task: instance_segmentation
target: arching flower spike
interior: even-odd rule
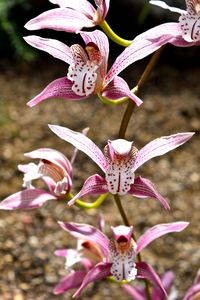
[[[179,25],[182,32],[182,35],[183,39],[189,43],[192,42],[199,42],[200,40],[200,1],[198,0],[186,0],[186,4],[187,10],[183,10],[175,7],[171,7],[167,5],[164,1],[160,1],[152,0],[149,2],[154,5],[156,5],[174,12],[181,14],[179,18]]]
[[[25,28],[29,30],[47,29],[51,29],[60,31],[71,32],[76,32],[80,30],[85,27],[90,28],[95,26],[101,23],[105,18],[107,14],[110,4],[110,0],[94,0],[96,8],[89,1],[85,0],[49,0],[50,2],[59,6],[59,8],[52,9],[47,11],[32,19],[25,24]]]
[[[37,164],[33,163],[18,166],[19,170],[24,173],[23,186],[25,189],[21,191],[11,195],[2,201],[0,203],[0,209],[10,210],[17,209],[30,209],[37,208],[41,206],[50,200],[58,200],[63,198],[70,191],[72,184],[72,166],[69,160],[60,152],[53,149],[47,148],[41,148],[25,154],[28,157],[32,159],[38,159],[41,161]],[[35,188],[32,184],[32,181],[36,179],[42,179],[49,190],[47,191],[44,189]]]
[[[113,232],[113,238],[110,239],[100,230],[92,226],[85,224],[59,222],[59,225],[72,236],[78,240],[78,245],[77,249],[61,249],[56,251],[55,255],[66,257],[66,267],[69,273],[57,285],[54,290],[54,294],[61,294],[73,288],[78,288],[73,297],[79,297],[87,285],[97,280],[101,280],[109,276],[113,276],[116,281],[126,280],[127,281],[131,281],[137,279],[147,279],[152,282],[163,299],[166,294],[165,289],[159,277],[151,266],[145,262],[135,262],[137,254],[155,239],[169,233],[181,231],[188,226],[188,222],[179,222],[164,224],[160,224],[153,227],[148,230],[138,239],[137,244],[132,238],[132,234],[133,228],[122,225],[111,228]],[[73,265],[79,263],[83,268],[83,270],[73,270]]]
[[[55,125],[49,125],[50,129],[58,136],[62,139],[72,144],[73,146],[82,151],[92,159],[102,170],[105,174],[105,178],[104,178],[97,174],[90,177],[86,180],[81,190],[68,204],[73,205],[76,200],[84,195],[103,194],[109,191],[110,193],[114,194],[125,195],[127,193],[139,198],[144,198],[149,197],[154,198],[161,202],[165,209],[169,209],[169,206],[167,202],[156,190],[153,184],[147,179],[140,177],[141,176],[135,178],[135,172],[139,167],[152,158],[158,156],[162,155],[174,149],[183,144],[191,138],[194,133],[180,133],[169,136],[166,136],[153,140],[140,150],[133,146],[133,142],[122,139],[118,139],[113,141],[109,140],[104,150],[104,155],[102,152],[89,138],[77,132],[71,130],[67,128]]]

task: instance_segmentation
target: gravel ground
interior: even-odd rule
[[[195,131],[196,135],[191,140],[181,147],[162,157],[153,159],[140,169],[140,175],[146,176],[154,182],[161,194],[168,198],[172,211],[164,211],[158,203],[151,199],[141,200],[124,197],[123,203],[129,218],[135,229],[136,235],[143,233],[145,229],[158,223],[178,221],[182,220],[190,222],[190,226],[182,233],[172,234],[157,240],[144,250],[143,256],[161,274],[165,271],[171,269],[176,272],[175,286],[179,289],[181,300],[183,294],[191,284],[199,266],[200,257],[199,236],[199,213],[200,203],[199,199],[200,191],[199,183],[200,143],[199,137],[200,123],[199,81],[200,73],[198,65],[181,67],[181,64],[171,65],[165,59],[157,65],[144,89],[142,96],[144,100],[143,107],[135,110],[127,132],[127,139],[134,140],[138,149],[156,137],[186,131]],[[63,152],[69,158],[72,152],[72,147],[52,134],[46,124],[59,124],[80,131],[85,127],[90,126],[89,136],[101,147],[105,145],[108,138],[116,139],[119,126],[126,104],[116,107],[104,106],[95,98],[75,103],[62,100],[49,100],[31,109],[26,106],[26,102],[35,95],[52,80],[65,74],[67,69],[60,63],[54,60],[34,64],[33,66],[21,65],[14,66],[2,64],[2,71],[0,75],[0,129],[1,143],[0,160],[1,164],[0,175],[0,195],[1,199],[21,189],[22,177],[17,170],[18,163],[28,162],[22,154],[41,147],[51,147]],[[110,234],[109,226],[122,224],[114,203],[110,196],[98,211],[92,210],[86,213],[75,207],[67,208],[65,203],[50,202],[40,209],[28,211],[0,211],[0,299],[7,300],[38,300],[71,299],[70,293],[58,296],[52,294],[53,287],[65,273],[63,259],[54,256],[54,251],[59,248],[75,245],[73,240],[57,224],[58,220],[64,221],[87,222],[95,225],[97,213],[101,213],[106,221],[106,233]],[[102,282],[90,286],[80,299],[130,299],[116,285]],[[88,176],[98,171],[93,163],[80,152],[74,166],[74,181],[73,192],[77,191]],[[135,84],[143,67],[142,63],[128,69],[123,75],[131,83]]]

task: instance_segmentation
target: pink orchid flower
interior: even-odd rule
[[[128,97],[135,102],[138,107],[143,102],[129,89],[128,85],[124,79],[117,75],[133,63],[151,54],[165,44],[170,43],[179,46],[187,46],[192,44],[180,39],[180,30],[175,26],[171,26],[168,24],[163,24],[161,30],[153,28],[138,36],[133,41],[133,43],[129,46],[118,56],[108,72],[107,70],[109,51],[109,44],[107,36],[102,32],[98,30],[91,32],[80,32],[86,46],[84,50],[81,45],[76,44],[69,47],[63,43],[53,39],[47,39],[37,36],[31,36],[25,37],[26,42],[38,49],[42,50],[63,61],[69,65],[67,76],[55,80],[48,85],[44,90],[27,103],[30,107],[34,106],[43,101],[50,98],[62,98],[68,100],[83,100],[95,94],[98,94],[109,99],[114,100],[120,99],[124,97]]]
[[[104,178],[97,174],[93,175],[86,180],[81,190],[73,199],[68,202],[69,205],[73,205],[76,200],[84,195],[103,194],[107,192],[114,194],[124,195],[128,193],[136,197],[141,198],[151,197],[156,199],[161,202],[165,209],[169,209],[169,206],[167,202],[156,190],[151,181],[140,176],[135,178],[135,172],[139,167],[152,158],[158,156],[162,155],[178,147],[190,139],[195,134],[191,132],[185,133],[179,133],[174,135],[161,137],[154,140],[149,143],[140,150],[133,146],[133,142],[122,139],[112,140],[114,141],[109,140],[104,150],[104,155],[102,152],[89,138],[77,132],[71,130],[67,128],[55,125],[49,125],[50,129],[58,136],[62,139],[70,143],[75,147],[83,152],[91,158],[101,169],[105,174],[105,178]]]
[[[125,80],[118,76],[117,76],[124,68],[135,60],[137,60],[137,52],[132,59],[127,56],[120,59],[123,61],[120,70],[116,62],[107,74],[108,57],[109,53],[109,44],[107,36],[102,32],[98,30],[91,32],[82,32],[80,33],[86,45],[84,50],[81,45],[75,44],[70,47],[54,39],[47,39],[36,36],[29,36],[24,39],[32,46],[47,52],[53,56],[63,61],[69,65],[67,76],[58,79],[52,82],[38,95],[27,103],[31,107],[48,98],[62,98],[68,100],[83,100],[94,94],[101,93],[102,95],[114,100],[124,97],[128,97],[134,101],[139,106],[142,102],[138,97],[131,92]],[[145,55],[145,49],[137,49],[139,55]]]
[[[173,300],[177,299],[177,290],[173,288],[174,277],[175,277],[173,272],[172,271],[168,271],[161,276],[161,281],[163,286],[165,290],[168,295],[167,297],[160,292],[160,289],[157,288],[157,286],[153,286],[151,293],[151,299],[154,300]],[[131,299],[136,300],[146,300],[146,295],[144,286],[134,286],[134,287],[129,284],[123,284],[122,287],[126,292],[126,293],[130,295]]]
[[[113,234],[113,239],[109,239],[102,231],[92,226],[86,224],[68,223],[59,222],[60,226],[79,241],[79,246],[76,250],[72,249],[60,249],[55,252],[56,255],[66,257],[67,261],[66,266],[69,270],[69,274],[62,279],[54,289],[54,294],[61,294],[73,288],[78,288],[73,297],[79,297],[87,285],[97,280],[101,280],[109,276],[113,276],[116,281],[120,282],[124,280],[128,282],[136,279],[146,279],[151,281],[157,289],[162,297],[166,296],[166,291],[159,277],[151,266],[145,262],[135,262],[137,254],[153,241],[158,238],[166,234],[174,232],[179,232],[188,226],[188,222],[177,222],[157,225],[149,229],[138,239],[137,243],[132,239],[133,227],[130,227],[122,225],[115,227],[111,227]],[[81,270],[73,270],[71,265],[78,263],[84,268]]]
[[[179,23],[177,23],[177,27],[179,27],[181,31],[182,38],[186,41],[190,43],[193,42],[200,42],[200,5],[199,0],[186,0],[186,4],[187,10],[183,10],[176,7],[171,7],[167,5],[164,1],[151,0],[150,3],[154,5],[156,5],[174,12],[181,14],[179,18]]]
[[[194,284],[189,288],[184,297],[183,300],[196,300],[200,299],[200,270],[199,270],[196,277],[194,281]]]
[[[11,195],[5,199],[0,203],[0,209],[8,210],[21,209],[30,209],[37,208],[41,206],[50,200],[57,200],[63,198],[70,191],[72,184],[72,166],[70,162],[63,154],[58,151],[48,148],[43,148],[24,154],[28,157],[34,159],[40,159],[40,162],[38,164],[32,163],[27,164],[18,166],[19,170],[24,173],[24,181],[23,185],[26,189],[23,190]],[[45,183],[49,191],[37,188],[32,185],[32,180],[36,179],[42,179]]]
[[[108,12],[109,7],[110,3],[110,0],[94,0],[96,8],[87,0],[49,0],[50,2],[61,7],[52,9],[45,12],[34,18],[26,23],[25,28],[29,30],[48,29],[53,29],[59,31],[72,32],[76,32],[80,30],[85,27],[90,28],[95,26],[101,23],[105,18]]]

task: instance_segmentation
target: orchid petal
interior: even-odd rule
[[[70,223],[58,222],[61,227],[71,235],[77,239],[81,239],[83,240],[90,241],[99,247],[102,251],[105,257],[109,256],[108,255],[108,249],[109,241],[106,235],[104,235],[101,231],[90,225],[86,224]]]
[[[184,300],[190,300],[194,299],[194,300],[196,299],[197,300],[199,299],[200,291],[200,284],[196,284],[192,286],[186,293],[183,299]]]
[[[76,292],[73,296],[75,298],[79,297],[82,292],[86,287],[88,284],[97,280],[101,280],[111,275],[110,270],[111,264],[109,263],[100,263],[95,266],[94,267],[94,268],[90,270],[84,278],[82,283],[78,290]]]
[[[52,30],[71,32],[73,33],[78,31],[82,29],[84,27],[90,27],[94,26],[93,20],[88,17],[82,13],[68,8],[56,8],[47,11],[32,19],[28,22],[25,24],[25,28],[29,30],[48,29],[54,29]]]
[[[95,0],[95,2],[98,7],[98,11],[102,19],[106,19],[105,18],[108,12],[110,4],[110,0]]]
[[[95,44],[98,48],[101,54],[101,55],[102,58],[100,70],[101,68],[101,74],[102,78],[104,78],[106,74],[107,70],[108,57],[109,53],[109,42],[107,37],[103,32],[99,30],[94,30],[96,31],[89,32],[81,31],[80,33],[86,45],[91,42]]]
[[[74,288],[78,288],[81,284],[83,280],[87,273],[86,271],[78,271],[80,270],[72,272],[70,274],[66,276],[58,283],[54,289],[53,293],[56,295],[61,294],[69,290]]]
[[[135,102],[137,106],[140,106],[143,102],[142,100],[133,93],[130,90],[125,80],[118,76],[116,76],[106,87],[103,91],[102,94],[103,96],[114,100],[123,97],[128,97]]]
[[[199,41],[195,41],[189,42],[182,38],[184,37],[180,36],[178,37],[177,37],[169,42],[171,43],[171,44],[177,47],[187,47],[196,46],[200,46],[200,39]]]
[[[200,18],[199,14],[195,15],[192,13],[187,12],[189,13],[187,14],[183,14],[179,17],[179,21],[182,31],[182,33],[183,39],[190,43],[191,42],[200,42],[200,29],[199,31],[200,25]]]
[[[105,158],[102,152],[89,138],[82,134],[61,126],[53,125],[49,125],[49,127],[57,136],[66,141],[70,143],[76,148],[83,152],[87,155],[105,172],[107,165],[106,159]]]
[[[98,227],[100,231],[104,232],[105,226],[105,220],[102,215],[99,215],[98,218]]]
[[[164,288],[165,288],[165,289],[168,294],[170,290],[174,281],[175,276],[173,272],[171,271],[169,271],[165,273],[164,274],[161,278],[162,283]],[[166,299],[162,297],[162,293],[159,291],[161,290],[156,287],[158,286],[155,286],[152,291],[152,299],[157,300],[164,300]]]
[[[41,38],[43,37],[33,35],[31,36],[24,37],[24,40],[30,45],[40,50],[44,51],[48,53],[54,57],[63,61],[67,63],[67,64],[71,64],[73,62],[73,58],[69,47],[63,43],[57,40],[53,39]]]
[[[68,202],[68,205],[71,206],[75,203],[76,200],[84,196],[85,195],[95,195],[104,194],[108,192],[107,184],[106,180],[97,174],[90,176],[85,182],[82,188],[79,193]]]
[[[74,162],[78,153],[78,149],[76,148],[75,148],[71,157],[70,162],[72,166]],[[82,130],[82,134],[87,135],[89,130],[91,129],[88,127],[87,127]]]
[[[156,0],[152,0],[148,2],[150,3],[150,4],[158,6],[163,8],[166,9],[170,10],[171,12],[175,12],[180,14],[185,13],[186,13],[186,11],[178,8],[176,7],[172,7],[168,5],[163,1]]]
[[[66,77],[62,77],[51,82],[43,91],[28,102],[27,105],[30,107],[32,107],[43,101],[47,99],[54,98],[60,98],[68,100],[81,100],[87,98],[84,96],[79,96],[72,91],[72,88],[73,82],[72,82]]]
[[[165,23],[152,28],[142,33],[136,37],[134,41],[139,41],[143,42],[143,40],[148,40],[152,42],[156,42],[157,43],[160,39],[161,43],[164,42],[164,39],[170,36],[170,40],[166,43],[169,43],[175,46],[180,47],[185,47],[196,46],[200,45],[200,41],[190,42],[185,41],[182,36],[183,34],[182,29],[179,23],[177,22],[168,22],[170,23]]]
[[[57,250],[53,253],[57,256],[62,257],[66,257],[68,250],[69,249],[59,249]]]
[[[50,200],[56,200],[57,198],[53,195],[40,189],[27,189],[22,191],[21,191],[11,195],[0,202],[0,209],[6,210],[25,209],[32,209],[40,207],[45,203]]]
[[[49,148],[41,148],[24,154],[25,156],[34,159],[40,159],[47,160],[54,164],[58,165],[59,167],[63,169],[71,176],[72,176],[72,166],[69,160],[60,152],[56,150]]]
[[[74,264],[78,263],[82,264],[85,268],[86,270],[90,269],[93,265],[91,261],[90,260],[86,258],[82,258],[82,257],[79,252],[75,249],[59,249],[54,252],[55,256],[64,257],[66,258],[65,268],[68,270],[73,268],[71,268]]]
[[[137,262],[136,264],[138,271],[137,279],[138,278],[145,279],[149,280],[154,283],[154,284],[161,292],[162,297],[165,299],[167,295],[163,285],[159,277],[155,271],[150,265],[145,262]]]
[[[170,207],[166,200],[157,192],[153,184],[150,180],[143,178],[141,176],[136,178],[135,179],[133,186],[132,184],[130,191],[129,189],[129,194],[133,195],[136,197],[140,198],[144,198],[148,197],[157,199],[162,204],[165,209],[170,209]]]
[[[178,232],[180,232],[186,228],[189,224],[188,222],[183,222],[179,221],[181,222],[168,223],[155,225],[155,226],[149,229],[142,235],[141,235],[137,241],[137,248],[136,250],[137,254],[140,252],[148,245],[153,241],[158,238],[169,233]]]
[[[180,146],[189,140],[194,134],[193,132],[188,132],[184,133],[180,133],[168,136],[164,136],[156,139],[152,141],[145,146],[140,150],[139,151],[134,162],[133,171],[137,169],[142,165],[149,160],[154,157],[160,156]]]
[[[132,299],[137,300],[146,300],[146,297],[145,296],[140,294],[141,293],[137,290],[138,289],[127,284],[123,284],[122,287],[132,298]]]
[[[90,15],[91,17],[95,14],[95,10],[94,8],[89,1],[85,0],[78,1],[72,0],[49,0],[51,3],[56,4],[63,8],[70,8],[75,10],[85,15]]]
[[[121,72],[127,67],[133,63],[149,55],[154,52],[162,46],[169,42],[177,37],[181,36],[181,30],[179,27],[178,23],[166,23],[155,27],[139,35],[133,40],[132,44],[125,49],[118,57],[107,74],[105,79],[106,85],[117,75]]]

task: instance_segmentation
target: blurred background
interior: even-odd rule
[[[182,220],[190,222],[190,226],[182,233],[169,235],[156,241],[145,250],[143,256],[160,274],[170,269],[176,273],[175,286],[179,291],[179,299],[181,300],[185,291],[192,283],[199,266],[200,256],[199,238],[200,178],[199,170],[200,156],[199,132],[200,128],[200,70],[199,47],[177,48],[167,45],[143,90],[141,96],[144,101],[142,108],[136,108],[127,131],[127,140],[134,140],[135,146],[140,148],[153,139],[161,136],[187,131],[196,131],[195,137],[183,146],[162,157],[154,159],[139,170],[139,174],[153,181],[162,195],[168,199],[172,210],[166,213],[156,201],[151,199],[141,200],[124,197],[123,204],[130,220],[138,236],[148,228],[158,223],[170,222]],[[56,38],[70,45],[75,42],[83,43],[78,37],[71,34],[46,30],[31,33],[24,29],[24,24],[32,18],[54,6],[46,0],[12,0],[6,1],[0,0],[0,135],[1,139],[0,164],[0,200],[22,189],[22,176],[17,168],[18,164],[30,162],[22,154],[43,147],[49,147],[62,151],[69,159],[73,152],[72,147],[52,134],[46,124],[58,124],[79,131],[90,125],[89,137],[96,142],[99,147],[104,147],[108,138],[113,139],[117,137],[120,122],[127,104],[116,107],[102,105],[95,97],[79,102],[54,99],[45,101],[36,107],[28,108],[25,104],[43,89],[51,81],[67,74],[67,67],[64,63],[34,49],[24,43],[23,36],[36,34],[46,37]],[[87,222],[96,226],[96,217],[98,213],[104,216],[106,223],[106,233],[110,236],[110,226],[122,224],[113,200],[110,196],[98,211],[94,210],[85,212],[75,207],[69,209],[64,202],[50,202],[40,209],[28,211],[0,211],[0,300],[39,300],[70,299],[70,294],[56,296],[52,294],[53,287],[66,273],[63,260],[54,256],[55,249],[75,246],[74,241],[58,226],[57,221]],[[153,6],[148,5],[147,1],[137,0],[111,0],[110,10],[106,19],[116,33],[127,39],[131,39],[141,32],[164,22],[177,21],[177,15]],[[120,299],[131,299],[115,285],[106,282],[101,282],[90,286],[80,299]],[[88,176],[100,170],[83,154],[79,153],[74,166],[74,183],[72,192],[76,193]],[[122,74],[131,87],[135,86],[150,57],[148,57],[126,69]],[[110,65],[124,48],[110,42]],[[167,1],[168,4],[185,8],[185,2],[181,1]]]

